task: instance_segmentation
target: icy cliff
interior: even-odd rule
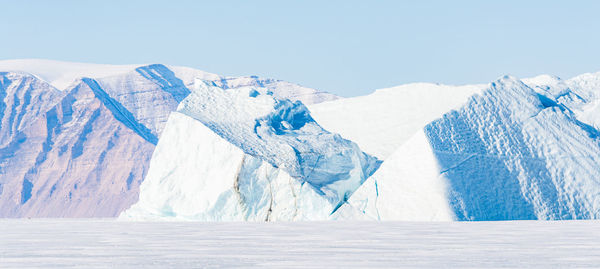
[[[350,199],[348,206],[375,219],[388,220],[498,220],[521,219],[584,219],[600,217],[600,183],[596,180],[600,175],[600,141],[598,130],[578,119],[577,114],[569,106],[583,107],[576,94],[584,90],[581,86],[577,90],[567,87],[553,93],[550,88],[532,84],[531,87],[512,77],[505,77],[491,84],[482,94],[471,97],[466,104],[456,110],[452,110],[423,128],[386,160],[379,170],[360,187]]]
[[[158,218],[177,218],[201,220],[278,220],[327,219],[378,166],[380,161],[365,154],[353,143],[323,129],[313,120],[305,106],[299,102],[277,99],[265,88],[246,87],[225,90],[199,80],[196,88],[180,105],[177,112],[171,114],[164,133],[153,156],[148,174],[141,187],[139,202],[123,213],[122,217],[135,219]]]

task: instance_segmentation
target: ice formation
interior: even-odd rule
[[[277,99],[267,89],[250,87],[224,90],[209,83],[198,81],[196,89],[179,105],[177,112],[172,113],[150,164],[150,169],[141,187],[139,202],[121,215],[125,218],[141,219],[164,218],[207,220],[309,220],[327,219],[379,165],[377,159],[363,153],[356,144],[324,130],[313,120],[305,106],[299,102]]]
[[[410,84],[377,91],[371,95],[346,99],[283,81],[253,77],[224,77],[190,68],[156,64],[121,66],[70,63],[42,60],[0,60],[0,217],[108,217],[121,215],[129,219],[255,220],[311,220],[334,219],[425,220],[593,219],[600,218],[600,167],[600,73],[582,75],[566,80],[546,75],[521,80],[511,77],[504,77],[488,85],[451,86],[422,83]]]
[[[427,125],[385,161],[381,168],[356,191],[346,206],[375,219],[388,220],[502,220],[525,219],[587,219],[600,217],[600,185],[597,180],[600,175],[600,142],[598,130],[580,120],[570,107],[584,108],[589,99],[576,97],[593,95],[582,87],[577,88],[531,84],[531,87],[512,77],[505,77],[491,84],[482,94],[473,96],[461,108],[449,112]],[[577,83],[586,85],[591,81],[580,83],[577,79],[566,82],[572,85]],[[587,115],[585,108],[578,114]]]

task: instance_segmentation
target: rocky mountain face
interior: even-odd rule
[[[139,185],[145,174],[154,145],[147,137],[142,137],[132,124],[118,105],[110,102],[106,95],[93,80],[85,79],[65,94],[61,101],[39,117],[28,126],[19,132],[11,142],[1,150],[1,170],[2,194],[0,195],[1,213],[3,217],[104,217],[115,216],[136,200]]]
[[[11,142],[18,132],[28,126],[38,117],[47,111],[58,102],[59,102],[63,94],[47,83],[38,79],[31,75],[24,73],[0,72],[0,145],[5,145]]]

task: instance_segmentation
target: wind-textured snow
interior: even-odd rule
[[[380,169],[359,188],[351,198],[348,206],[373,218],[385,220],[490,220],[537,219],[594,219],[600,217],[600,184],[597,180],[600,175],[600,140],[598,130],[578,120],[577,115],[568,107],[586,101],[573,98],[583,92],[585,88],[566,88],[554,94],[537,86],[530,87],[513,77],[505,77],[491,84],[482,94],[471,97],[468,102],[459,109],[451,111],[426,126],[384,162]],[[567,83],[577,82],[581,85],[590,85],[577,78]]]
[[[600,223],[593,221],[568,221],[456,222],[452,223],[422,222],[311,222],[248,223],[232,222],[209,223],[187,222],[122,222],[111,220],[5,219],[0,221],[0,265],[4,268],[114,268],[365,268],[592,268],[596,268],[600,262]]]
[[[379,165],[377,159],[362,153],[356,144],[324,130],[311,118],[307,108],[302,103],[276,99],[267,89],[250,87],[225,90],[199,80],[196,88],[180,105],[177,112],[171,114],[169,121],[152,159],[149,172],[142,185],[139,202],[121,216],[129,218],[178,218],[204,220],[282,220],[327,219]]]

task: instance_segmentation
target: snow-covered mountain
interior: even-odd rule
[[[63,94],[47,83],[36,78],[26,73],[18,73],[0,72],[0,146],[4,146],[14,139],[17,133],[31,124],[34,120],[47,111],[58,102],[62,99]]]
[[[13,140],[0,150],[0,182],[1,186],[0,207],[0,217],[51,217],[76,216],[81,217],[114,216],[136,200],[138,186],[144,175],[154,146],[149,138],[140,135],[141,126],[133,124],[118,104],[112,102],[94,80],[84,79],[71,89],[66,91],[59,102],[41,115],[29,125],[18,132]]]
[[[121,77],[127,73],[131,74],[138,68],[143,67],[162,66],[162,71],[170,72],[175,77],[186,87],[192,87],[196,78],[212,82],[216,85],[225,89],[249,86],[257,86],[266,88],[272,91],[276,97],[302,101],[306,104],[312,104],[339,99],[340,97],[333,94],[301,86],[281,80],[262,78],[256,76],[238,77],[223,76],[188,67],[155,65],[151,64],[119,65],[79,63],[39,59],[19,59],[17,60],[0,60],[0,72],[24,72],[35,76],[60,90],[68,89],[76,80],[84,77],[96,79],[112,78],[112,83],[120,83],[113,80],[121,78],[121,86],[126,86],[120,91],[135,90],[126,88],[136,84],[128,79],[136,79]],[[152,72],[140,71],[141,76],[154,76]]]

